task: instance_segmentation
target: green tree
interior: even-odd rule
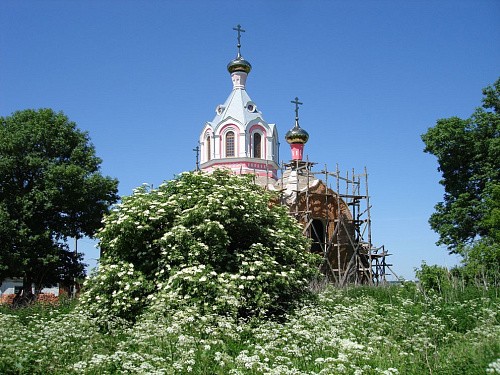
[[[437,157],[439,165],[438,169],[442,174],[441,183],[445,188],[444,201],[437,204],[429,221],[431,226],[440,236],[438,244],[447,246],[450,252],[465,255],[471,247],[480,242],[482,246],[486,243],[497,243],[500,239],[500,93],[500,78],[493,85],[484,89],[483,108],[478,108],[468,120],[455,117],[440,120],[422,136],[425,146],[424,151]]]
[[[87,133],[81,131],[62,113],[56,113],[50,109],[18,111],[0,120],[0,281],[7,277],[23,277],[25,290],[29,290],[32,283],[36,283],[36,289],[68,277],[79,277],[82,273],[81,258],[68,251],[65,242],[69,237],[78,238],[85,236],[93,236],[100,226],[103,215],[108,212],[109,206],[118,200],[116,179],[102,176],[100,172],[101,160],[96,155]]]
[[[86,291],[81,298],[84,310],[99,316],[113,316],[133,321],[148,304],[157,313],[192,307],[202,313],[219,313],[242,317],[254,315],[283,313],[308,293],[308,281],[318,275],[319,258],[309,252],[309,241],[302,233],[302,228],[287,212],[285,208],[271,203],[275,197],[253,183],[251,176],[234,176],[224,171],[216,171],[212,174],[200,173],[184,173],[174,180],[166,182],[156,189],[141,186],[132,196],[124,197],[121,204],[106,217],[105,225],[98,235],[103,253],[99,270],[86,284]]]

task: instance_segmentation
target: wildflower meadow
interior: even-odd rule
[[[4,306],[0,311],[0,373],[6,374],[314,374],[500,374],[500,302],[497,291],[471,287],[463,291],[450,290],[447,294],[427,293],[411,281],[398,286],[372,288],[364,287],[341,289],[329,287],[318,293],[316,299],[306,302],[280,319],[254,318],[244,320],[218,314],[204,313],[193,307],[182,308],[167,315],[145,314],[133,324],[115,319],[103,330],[102,320],[80,310],[76,302],[63,302],[58,306],[40,305],[18,311]]]
[[[500,301],[497,286],[445,282],[440,278],[432,278],[432,283],[403,282],[393,286],[336,288],[323,280],[318,271],[321,259],[308,251],[310,245],[297,222],[280,205],[274,204],[276,197],[253,184],[250,176],[233,176],[223,171],[212,174],[186,173],[154,189],[140,187],[108,215],[98,236],[102,253],[99,269],[90,275],[78,300],[62,300],[56,305],[39,303],[25,308],[0,307],[0,374],[204,374],[211,375],[276,374],[477,374],[500,373]]]

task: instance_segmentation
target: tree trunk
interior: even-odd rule
[[[23,278],[23,289],[22,291],[24,296],[28,295],[28,293],[32,293],[32,278],[26,275]]]
[[[33,278],[28,275],[24,274],[26,275],[23,278],[23,287],[21,295],[18,297],[20,297],[17,301],[17,305],[20,306],[24,306],[28,305],[32,303],[36,300],[36,296],[33,293],[32,288],[33,282]]]

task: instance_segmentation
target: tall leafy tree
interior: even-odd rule
[[[437,157],[439,165],[438,169],[442,174],[441,183],[445,188],[444,200],[435,206],[435,211],[431,216],[429,221],[431,226],[440,236],[438,244],[446,245],[450,252],[464,255],[477,244],[498,250],[500,241],[500,78],[494,84],[484,89],[483,108],[477,108],[470,118],[462,119],[455,117],[440,120],[422,136],[425,146],[424,151]]]
[[[61,112],[57,113],[50,109],[18,111],[0,120],[0,281],[7,277],[23,277],[25,291],[35,282],[38,288],[69,277],[82,275],[81,257],[69,251],[65,243],[69,237],[78,238],[85,236],[93,236],[101,224],[102,217],[118,199],[117,190],[118,180],[101,175],[100,170],[101,159],[97,157],[87,133],[81,131]]]

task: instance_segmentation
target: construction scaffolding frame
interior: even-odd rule
[[[288,206],[290,214],[304,225],[303,233],[313,240],[311,251],[321,254],[324,260],[321,270],[331,282],[339,286],[344,286],[348,284],[358,284],[378,285],[387,283],[386,277],[389,271],[397,278],[391,268],[391,264],[386,263],[386,259],[390,254],[386,251],[384,246],[377,247],[372,244],[371,219],[371,206],[368,185],[368,174],[365,166],[364,173],[359,174],[346,172],[345,176],[341,175],[337,164],[335,171],[328,171],[326,164],[323,170],[316,172],[312,170],[315,163],[307,161],[295,160],[288,163],[281,163],[281,203]],[[288,185],[286,190],[284,178],[285,173],[288,178]],[[317,189],[318,180],[322,182],[324,188]],[[331,188],[332,177],[336,190]],[[285,199],[285,191],[290,195]],[[342,184],[344,188],[341,194]]]

